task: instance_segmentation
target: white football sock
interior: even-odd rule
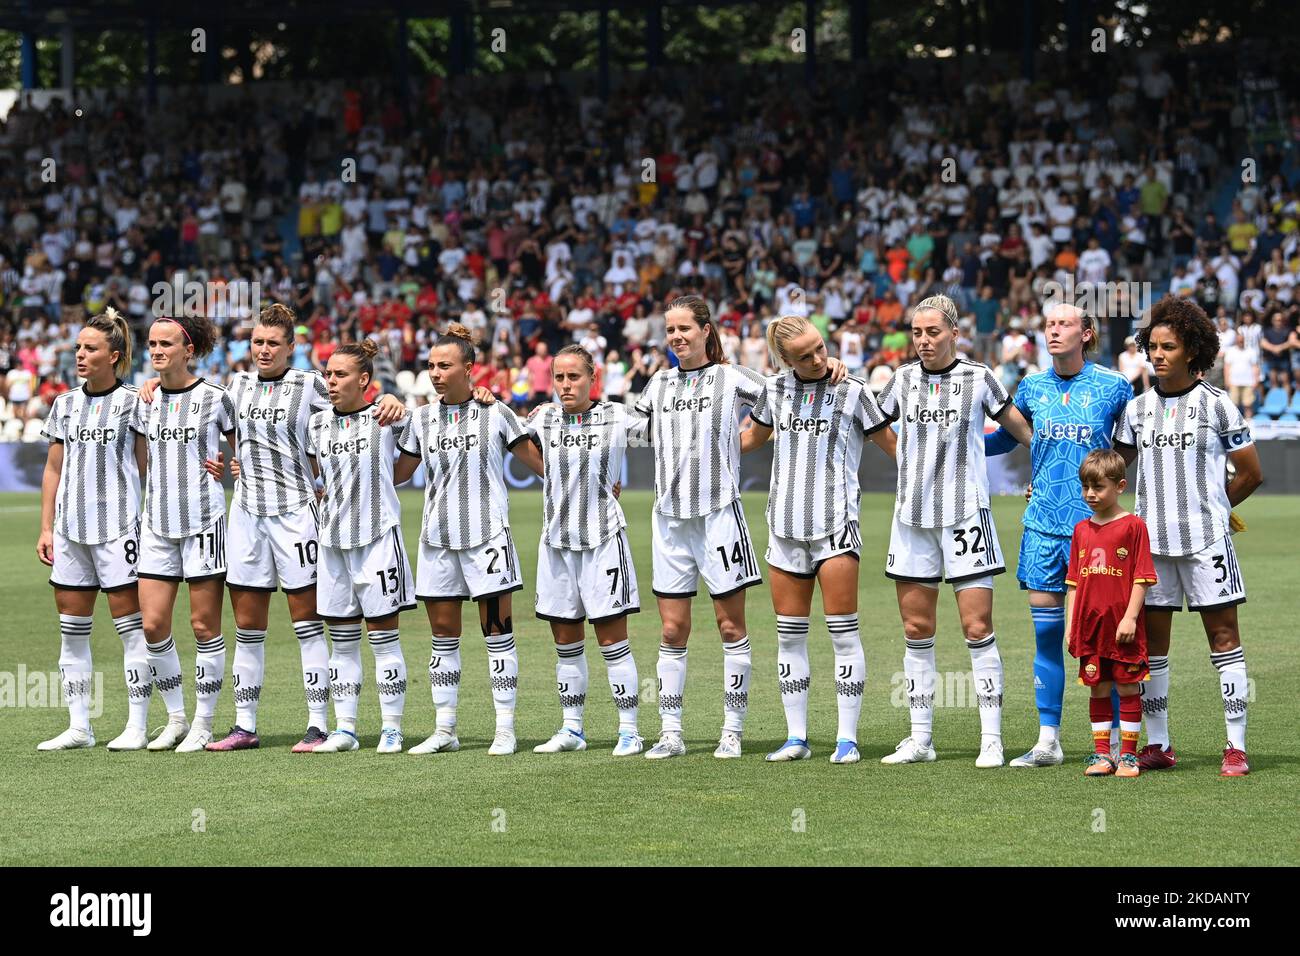
[[[223,684],[226,648],[223,636],[219,634],[209,640],[196,642],[196,661],[195,668],[196,690],[196,702],[195,721],[204,723],[210,727]]]
[[[184,716],[183,679],[181,673],[181,667],[173,636],[169,635],[164,641],[154,644],[146,643],[150,674],[156,688],[162,696],[169,717]]]
[[[232,667],[233,689],[237,726],[250,732],[256,732],[257,713],[264,676],[265,630],[236,628],[236,646]]]
[[[928,747],[932,742],[932,731],[936,674],[934,636],[914,639],[905,638],[904,674],[908,685],[908,701],[911,730],[910,736],[920,744]]]
[[[379,630],[370,629],[368,637],[375,663],[375,678],[379,699],[383,727],[401,729],[407,683],[407,671],[397,629]]]
[[[638,671],[627,639],[602,647],[600,651],[605,661],[613,701],[618,712],[620,733],[637,733],[639,704]]]
[[[93,670],[90,644],[93,618],[60,614],[61,646],[59,660],[60,675],[64,698],[69,710],[69,727],[90,732],[89,710],[90,704],[90,690],[93,678]]]
[[[329,679],[329,650],[325,638],[325,623],[319,620],[305,620],[292,623],[299,645],[304,691],[308,712],[308,726],[326,730],[328,726]]]
[[[330,625],[331,651],[329,660],[330,678],[330,692],[334,702],[336,727],[355,734],[360,690],[363,673],[360,649],[361,623],[348,623]]]
[[[1159,744],[1165,751],[1170,748],[1168,725],[1169,693],[1170,682],[1168,656],[1154,656],[1149,657],[1148,666],[1149,676],[1147,681],[1140,683],[1142,704],[1148,744]]]
[[[1219,673],[1220,688],[1223,701],[1228,742],[1235,748],[1244,752],[1246,748],[1248,677],[1243,648],[1239,646],[1231,650],[1210,655],[1213,664]]]
[[[1045,749],[1049,749],[1055,746],[1059,739],[1059,726],[1040,725],[1040,731],[1038,741],[1038,746]]]
[[[429,669],[431,692],[436,714],[436,728],[454,733],[457,723],[458,694],[461,676],[460,637],[440,637],[434,634],[431,638],[431,654]]]
[[[585,641],[569,644],[555,643],[557,655],[556,674],[564,728],[581,734],[583,729],[583,718],[588,682],[588,667],[585,655]]]
[[[777,615],[776,623],[778,646],[778,684],[787,724],[787,737],[807,740],[807,707],[810,683],[810,669],[808,649],[809,617]]]
[[[658,707],[661,718],[661,727],[663,731],[680,733],[682,729],[682,719],[687,666],[687,646],[675,647],[661,643],[656,667],[658,680]]]
[[[837,738],[857,741],[858,726],[867,676],[865,656],[860,637],[858,615],[828,615],[826,621],[834,652],[838,717]]]
[[[149,669],[148,656],[142,625],[142,615],[138,612],[112,619],[123,643],[123,665],[128,697],[128,728],[146,731],[148,711],[153,689],[152,678]]]
[[[1001,717],[1003,694],[1003,671],[995,633],[980,640],[967,643],[972,665],[973,675],[980,718],[982,744],[1001,739]]]
[[[752,668],[752,655],[750,643],[746,635],[737,641],[723,644],[724,658],[724,717],[723,732],[730,731],[738,734],[742,733],[748,705],[748,689]]]
[[[484,636],[487,646],[492,693],[496,715],[496,730],[513,730],[517,695],[519,662],[517,649],[511,631],[501,634]]]

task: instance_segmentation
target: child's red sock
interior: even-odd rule
[[[1121,753],[1131,753],[1136,754],[1141,727],[1142,711],[1140,693],[1127,696],[1120,696],[1120,703]]]
[[[1112,702],[1109,694],[1104,697],[1090,697],[1090,716],[1093,739],[1096,753],[1110,756],[1110,733],[1114,718]]]

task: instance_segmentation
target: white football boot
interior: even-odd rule
[[[712,756],[719,759],[733,759],[742,757],[741,734],[730,731],[723,731],[718,746]]]
[[[402,752],[404,740],[402,732],[395,727],[384,727],[381,731],[380,740],[376,748],[377,753],[386,754]]]
[[[107,744],[107,750],[112,751],[135,751],[145,749],[149,742],[147,734],[143,729],[128,726],[122,733]]]
[[[498,729],[495,734],[493,742],[488,750],[488,755],[497,756],[514,754],[517,749],[517,740],[515,732],[509,729]]]
[[[44,741],[37,745],[37,751],[48,751],[93,748],[95,744],[95,739],[92,732],[70,727],[55,737]]]
[[[769,762],[783,762],[807,759],[812,756],[812,752],[806,741],[791,737],[786,740],[778,749],[766,755],[765,759]]]
[[[329,735],[325,741],[314,748],[311,753],[315,754],[322,753],[331,753],[355,751],[359,749],[359,741],[354,733],[340,729],[336,729]]]
[[[900,764],[932,762],[938,758],[932,745],[922,745],[910,736],[897,745],[894,753],[887,755],[881,759],[881,764]]]
[[[174,750],[186,737],[190,729],[190,724],[183,714],[170,716],[166,725],[147,745],[148,751],[161,751]]]
[[[680,731],[663,731],[659,740],[644,756],[648,759],[662,759],[684,755],[687,751]]]
[[[534,747],[534,753],[552,753],[582,751],[587,749],[587,742],[581,733],[563,727],[547,741]]]
[[[1027,753],[1010,761],[1009,766],[1018,768],[1031,767],[1058,766],[1063,763],[1063,751],[1058,739],[1049,746],[1039,742]]]
[[[206,750],[206,746],[213,738],[210,720],[196,718],[184,740],[176,748],[177,753],[197,752]]]
[[[984,743],[976,760],[976,767],[984,769],[1004,766],[1004,753],[1001,738]]]
[[[612,752],[612,756],[629,756],[642,753],[644,749],[644,739],[636,732],[624,732],[619,734],[619,739]]]
[[[454,732],[444,729],[437,729],[434,734],[408,751],[409,754],[420,755],[454,752],[460,750],[460,743]]]

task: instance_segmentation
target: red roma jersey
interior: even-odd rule
[[[1115,641],[1116,630],[1125,615],[1134,583],[1157,583],[1146,525],[1140,517],[1129,514],[1100,525],[1090,518],[1080,521],[1073,530],[1066,584],[1075,587],[1073,622],[1069,636],[1069,651],[1075,659],[1095,655],[1114,661],[1136,663],[1147,660],[1147,647],[1144,614],[1139,613],[1135,641],[1123,646]]]

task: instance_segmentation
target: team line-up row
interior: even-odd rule
[[[741,757],[752,662],[744,593],[762,577],[739,498],[741,454],[772,440],[768,552],[780,691],[790,738],[768,761],[808,758],[809,620],[814,587],[820,587],[834,656],[838,727],[832,762],[854,763],[866,667],[858,628],[858,464],[866,439],[897,461],[898,481],[885,573],[895,581],[905,637],[910,733],[882,763],[931,762],[938,585],[952,584],[975,681],[981,731],[978,767],[1001,767],[1003,671],[992,620],[993,577],[1006,567],[989,507],[985,456],[1028,444],[1034,475],[1018,569],[1035,625],[1034,683],[1041,738],[1013,767],[1058,765],[1065,636],[1092,691],[1090,714],[1097,746],[1088,773],[1171,768],[1177,761],[1168,736],[1168,648],[1173,611],[1200,611],[1221,681],[1227,733],[1223,773],[1245,774],[1246,675],[1236,613],[1246,594],[1232,545],[1232,509],[1262,481],[1257,454],[1236,407],[1200,377],[1218,349],[1213,325],[1194,304],[1163,300],[1141,337],[1160,384],[1136,399],[1124,377],[1085,359],[1097,341],[1093,318],[1068,305],[1047,310],[1052,368],[1026,378],[1012,399],[989,368],[956,355],[957,308],[936,295],[910,312],[917,361],[901,366],[878,397],[831,358],[817,329],[797,315],[771,322],[767,342],[784,371],[768,378],[726,363],[708,306],[695,296],[673,301],[665,313],[668,341],[680,366],[656,373],[633,407],[591,400],[592,357],[575,345],[554,360],[554,399],[523,419],[471,386],[472,342],[454,325],[431,349],[428,369],[439,400],[412,411],[390,396],[373,399],[373,342],[339,347],[323,376],[290,368],[295,317],[284,305],[263,311],[250,337],[256,370],[236,375],[229,390],[195,377],[191,365],[213,347],[214,329],[202,318],[157,319],[147,339],[156,378],[139,391],[118,379],[130,362],[130,331],[116,313],[91,319],[78,336],[77,371],[85,385],[57,398],[44,431],[50,442],[37,555],[50,566],[61,628],[60,666],[71,726],[40,750],[94,746],[88,715],[91,628],[97,591],[104,591],[124,648],[129,724],[109,750],[232,750],[254,748],[271,593],[283,589],[300,647],[309,728],[294,752],[356,751],[363,623],[372,650],[382,722],[379,752],[402,752],[407,669],[398,638],[399,613],[424,603],[431,631],[430,679],[436,730],[410,754],[456,751],[463,602],[475,601],[487,645],[496,730],[489,754],[513,754],[518,670],[510,596],[523,586],[502,473],[508,451],[544,479],[535,610],[554,635],[562,727],[538,752],[585,750],[585,622],[593,624],[620,724],[614,754],[667,758],[683,754],[682,717],[691,606],[701,578],[713,602],[724,652],[723,725],[715,757]],[[616,483],[628,445],[654,450],[653,581],[663,636],[656,665],[661,734],[647,751],[638,728],[638,674],[627,639],[627,617],[642,608]],[[181,582],[188,586],[196,648],[194,721],[187,720],[171,615]],[[221,606],[228,589],[238,631],[231,673],[237,725],[218,740],[211,726],[227,670]],[[423,468],[425,493],[416,571],[408,563],[396,488]],[[1117,509],[1125,466],[1137,460],[1137,518]],[[155,689],[168,709],[168,724],[151,741],[144,728]],[[222,438],[230,445],[237,487],[227,523]],[[1084,531],[1101,537],[1077,555],[1070,541]],[[1116,716],[1123,750],[1115,760],[1107,747]],[[1148,745],[1135,749],[1145,713]],[[1003,426],[986,438],[986,415]]]

